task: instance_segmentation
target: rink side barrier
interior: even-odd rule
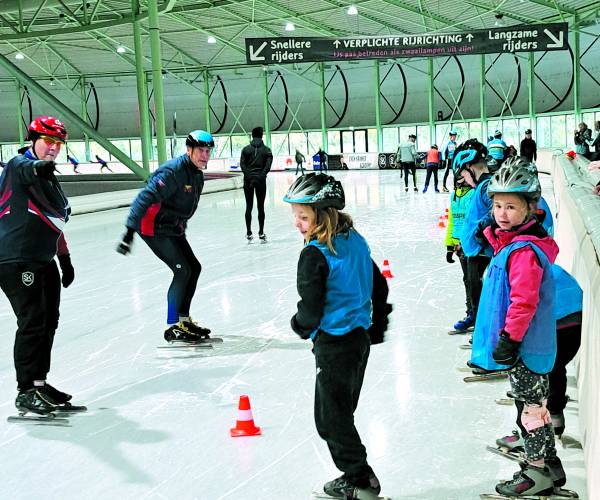
[[[128,189],[118,191],[106,192],[69,197],[73,215],[77,215],[126,207],[130,206],[140,189]],[[243,179],[241,175],[231,175],[225,178],[206,179],[202,193],[202,197],[207,194],[239,189],[243,188]]]
[[[600,498],[600,415],[600,197],[592,193],[592,188],[600,178],[600,173],[590,173],[587,169],[588,161],[583,159],[568,160],[564,153],[556,153],[551,162],[558,217],[555,230],[555,238],[560,248],[557,262],[574,276],[583,290],[583,311],[582,342],[577,358],[577,378],[579,409],[579,420],[586,467],[588,498]],[[567,430],[569,424],[567,414]]]

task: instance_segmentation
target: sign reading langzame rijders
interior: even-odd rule
[[[302,62],[355,60],[360,59],[382,59],[408,57],[446,56],[491,53],[506,53],[563,50],[568,49],[568,23],[555,23],[551,24],[523,25],[466,32],[383,36],[355,38],[312,38],[304,37],[246,38],[246,56],[248,64],[280,64]]]

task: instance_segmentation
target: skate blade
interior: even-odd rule
[[[496,493],[488,494],[480,494],[480,499],[485,500],[513,500],[517,498],[529,500],[555,500],[567,498],[579,498],[579,495],[574,491],[560,488],[556,488],[555,492],[549,495],[527,495],[515,497],[507,496]]]
[[[500,405],[510,406],[514,405],[514,399],[508,398],[498,398],[500,399],[496,399],[495,402]]]
[[[498,447],[500,446],[495,447],[487,445],[486,448],[489,451],[493,453],[513,461],[520,462],[526,460],[524,452],[512,452],[508,451],[504,448]]]
[[[88,408],[85,406],[79,406],[73,405],[70,407],[60,408],[53,412],[57,417],[67,417],[74,414],[83,413],[87,412]]]
[[[52,413],[42,415],[40,414],[31,414],[23,413],[16,416],[11,416],[7,417],[7,422],[12,423],[24,423],[38,425],[48,425],[66,427],[70,427],[70,421],[66,418],[61,418]]]
[[[223,343],[223,338],[217,337],[211,337],[207,338],[204,338],[198,343],[203,344],[208,344]]]
[[[463,335],[468,333],[472,333],[474,329],[475,328],[471,327],[465,330],[457,330],[453,329],[448,331],[448,335]]]
[[[206,349],[211,349],[212,347],[211,343],[205,342],[207,343],[171,343],[168,345],[163,345],[155,347],[158,349],[181,349],[185,350]]]
[[[464,344],[459,346],[459,349],[466,350],[472,350],[472,345],[470,344]]]
[[[355,496],[349,497],[358,500],[393,500],[389,497],[385,496],[379,496],[369,493],[358,491],[358,495],[364,495],[362,496]],[[339,500],[339,497],[334,497],[327,494],[323,491],[313,490],[312,495],[311,493],[311,498],[320,499],[334,499]],[[367,496],[363,496],[366,494]]]
[[[477,382],[502,380],[508,377],[508,371],[504,371],[500,372],[492,373],[477,375],[470,376],[463,379],[467,383],[473,382]]]
[[[558,437],[564,449],[582,449],[582,445],[581,442],[574,438],[570,436],[563,433],[562,435]]]

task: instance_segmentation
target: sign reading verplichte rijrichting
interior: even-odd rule
[[[246,56],[248,64],[279,64],[303,62],[355,60],[360,59],[381,59],[411,57],[444,56],[490,53],[506,53],[563,50],[568,49],[568,23],[555,23],[551,24],[523,25],[465,32],[399,35],[353,38],[312,38],[304,37],[246,38]]]

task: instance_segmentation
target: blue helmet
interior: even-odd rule
[[[461,171],[476,163],[480,162],[486,158],[488,154],[487,148],[476,139],[469,139],[460,145],[457,149],[455,153],[452,165],[452,168],[455,175],[459,175]]]
[[[290,203],[307,204],[317,208],[325,208],[332,207],[342,211],[345,205],[345,195],[341,183],[331,176],[321,174],[309,173],[298,178],[290,187],[283,199],[283,201]]]
[[[203,147],[214,148],[215,146],[214,140],[212,136],[209,132],[202,130],[195,130],[190,132],[186,139],[186,146],[194,148],[195,147]]]

